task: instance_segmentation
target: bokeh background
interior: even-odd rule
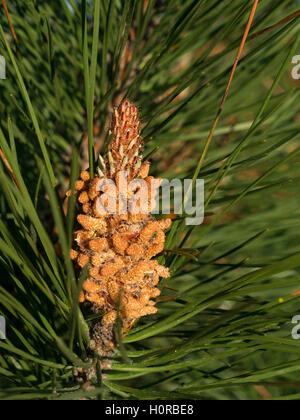
[[[165,0],[25,1],[8,1],[1,3],[0,54],[6,58],[7,79],[0,81],[0,149],[0,313],[6,317],[8,326],[7,340],[0,341],[0,399],[48,399],[93,397],[109,399],[293,399],[299,399],[299,340],[292,339],[292,317],[299,315],[300,283],[299,137],[300,111],[299,93],[300,81],[292,78],[292,56],[300,54],[299,31],[299,1],[265,0],[259,2],[252,26],[210,146],[197,174],[196,169],[222,99],[253,3],[240,0]],[[126,96],[140,109],[146,155],[152,159],[152,175],[167,178],[191,179],[194,175],[205,180],[205,220],[202,226],[186,227],[184,217],[175,217],[161,261],[171,268],[172,277],[162,282],[157,315],[143,318],[123,341],[124,350],[116,354],[112,369],[90,386],[76,381],[76,370],[85,367],[88,344],[86,333],[93,320],[88,307],[77,307],[74,290],[82,279],[72,266],[67,254],[72,240],[76,210],[74,200],[66,201],[65,192],[73,185],[80,168],[89,168],[88,146],[93,139],[96,155],[105,149],[112,109]],[[89,90],[94,81],[94,96]]]

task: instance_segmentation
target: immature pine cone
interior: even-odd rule
[[[142,142],[137,108],[126,99],[115,111],[111,129],[112,138],[106,158],[99,158],[98,175],[91,181],[89,172],[83,171],[75,187],[84,214],[79,214],[77,219],[83,229],[73,233],[77,250],[71,250],[71,256],[81,268],[89,264],[89,278],[85,281],[79,302],[88,301],[92,303],[94,313],[105,313],[101,321],[96,323],[93,329],[92,336],[96,348],[102,356],[109,355],[115,344],[114,325],[117,318],[118,308],[124,335],[129,331],[137,318],[156,313],[155,302],[151,299],[160,295],[160,290],[155,287],[159,282],[160,277],[169,278],[169,270],[151,258],[162,252],[165,242],[165,230],[171,226],[171,219],[156,220],[149,214],[156,204],[155,196],[162,180],[148,176],[150,166],[149,162],[142,163]],[[138,213],[130,201],[136,192],[140,192],[137,204],[145,203]],[[149,188],[145,193],[139,186],[137,179],[144,180]],[[126,189],[131,181],[137,182],[133,189]],[[112,209],[111,198],[116,197],[116,208]],[[110,184],[112,180],[117,189],[111,191]]]

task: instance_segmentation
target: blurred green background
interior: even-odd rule
[[[6,317],[8,326],[7,340],[0,340],[0,399],[76,399],[84,397],[111,399],[295,399],[299,398],[300,340],[292,340],[292,317],[300,315],[299,178],[300,81],[292,78],[292,57],[300,54],[298,1],[259,1],[252,26],[209,149],[197,175],[195,170],[219,108],[253,3],[240,0],[139,0],[51,1],[6,1],[11,27],[2,2],[1,9],[0,53],[6,60],[7,79],[0,81],[0,147],[2,151],[0,166],[0,313]],[[94,145],[96,155],[105,147],[112,110],[126,96],[140,109],[146,155],[151,154],[151,174],[169,179],[198,177],[205,180],[205,221],[201,226],[187,227],[184,218],[174,220],[161,261],[171,268],[172,278],[161,282],[162,292],[157,315],[141,319],[124,340],[126,355],[117,353],[112,368],[86,392],[73,374],[79,367],[86,368],[87,330],[91,322],[88,308],[79,308],[75,299],[84,273],[76,273],[68,257],[76,210],[74,200],[66,204],[65,193],[74,183],[80,168],[89,168],[89,146]],[[253,37],[257,32],[274,25],[272,29]]]

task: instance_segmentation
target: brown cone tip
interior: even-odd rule
[[[112,135],[113,136],[109,147],[109,155],[108,157],[110,169],[110,175],[112,176],[117,172],[121,170],[127,170],[132,177],[134,177],[140,166],[141,162],[141,157],[142,139],[140,135],[140,124],[138,110],[128,99],[125,99],[117,109],[115,107],[111,129]]]

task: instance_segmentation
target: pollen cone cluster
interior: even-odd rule
[[[88,171],[83,171],[75,186],[78,202],[82,207],[82,213],[78,215],[77,219],[82,228],[74,233],[74,247],[71,251],[71,256],[81,268],[89,264],[89,275],[83,286],[80,301],[91,302],[94,313],[105,314],[95,324],[92,331],[92,339],[95,347],[101,356],[108,356],[114,348],[116,339],[114,325],[118,316],[122,323],[123,336],[127,333],[138,318],[158,312],[153,299],[160,295],[160,291],[157,287],[160,277],[165,278],[169,277],[169,270],[160,264],[153,258],[163,250],[165,242],[165,230],[171,226],[171,219],[155,220],[150,214],[156,203],[156,196],[161,180],[149,176],[149,162],[142,163],[142,140],[140,136],[140,125],[137,108],[126,99],[114,113],[111,130],[111,140],[106,156],[99,158],[96,176],[92,180]]]

